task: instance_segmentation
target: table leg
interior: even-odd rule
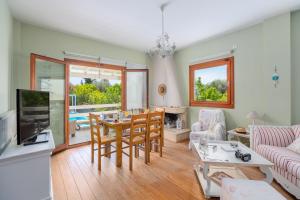
[[[209,170],[209,166],[208,164],[204,164],[203,169],[203,178],[206,180],[207,184],[205,190],[205,196],[208,197],[209,197],[210,192],[211,182],[210,178],[208,176]]]
[[[109,133],[109,129],[105,124],[103,127],[103,133],[104,135],[108,135]],[[104,148],[105,153],[110,152],[111,151],[111,147],[110,144],[105,144],[105,150]],[[111,157],[111,154],[109,154],[107,155],[105,156],[109,158]],[[101,152],[101,149],[98,151]]]
[[[267,183],[271,184],[273,180],[273,176],[271,171],[270,168],[271,167],[262,166],[264,167],[260,167],[260,169],[266,176],[266,178],[264,179]]]
[[[116,165],[117,167],[121,167],[122,165],[122,126],[120,125],[119,124],[116,128],[116,149],[117,147],[116,152]]]

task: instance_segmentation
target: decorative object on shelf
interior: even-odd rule
[[[246,118],[252,120],[252,125],[255,125],[255,120],[259,118],[259,116],[257,112],[256,111],[252,111],[248,113],[246,117],[248,117]]]
[[[172,45],[170,41],[169,40],[169,36],[167,32],[165,32],[164,25],[164,10],[166,6],[168,6],[169,3],[168,2],[161,5],[160,8],[162,15],[162,32],[161,36],[159,36],[156,42],[157,43],[155,47],[147,51],[146,53],[151,56],[158,55],[163,58],[173,55],[175,51],[176,47],[174,41]]]
[[[277,86],[279,82],[279,74],[277,72],[277,67],[275,64],[274,68],[274,72],[272,76],[272,80],[275,88],[277,88]]]
[[[235,128],[235,130],[237,133],[246,134],[247,133],[246,129],[242,127],[237,127],[239,128]]]
[[[179,117],[176,121],[176,128],[178,129],[182,129],[182,121]]]

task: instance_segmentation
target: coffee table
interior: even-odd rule
[[[199,161],[194,167],[195,173],[199,181],[204,193],[206,198],[213,197],[220,197],[220,186],[211,180],[210,175],[215,172],[223,171],[234,178],[237,178],[248,179],[238,167],[257,167],[267,176],[264,180],[268,183],[272,183],[273,177],[270,169],[273,165],[273,164],[243,144],[237,141],[214,141],[208,142],[208,146],[207,151],[199,148],[200,146],[198,141],[192,141],[192,149]],[[231,144],[237,145],[236,149],[240,150],[244,153],[251,153],[251,159],[249,162],[245,162],[235,157],[235,148],[231,149]]]

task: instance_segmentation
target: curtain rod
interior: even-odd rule
[[[194,59],[189,62],[189,64],[196,64],[200,62],[209,61],[211,60],[220,58],[228,56],[234,54],[237,48],[237,45],[233,45],[233,47],[231,49],[217,54],[206,56],[199,58]]]
[[[143,64],[130,63],[125,60],[120,60],[104,57],[99,56],[95,56],[84,54],[77,53],[68,51],[63,51],[63,53],[65,56],[76,57],[91,60],[95,60],[100,63],[111,64],[119,65],[127,67],[136,68],[146,68],[146,66],[147,65]]]

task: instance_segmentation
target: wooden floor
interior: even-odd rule
[[[118,169],[115,165],[114,154],[111,159],[102,157],[102,172],[97,171],[97,159],[93,165],[90,161],[90,146],[85,146],[71,149],[57,154],[52,157],[52,172],[54,200],[72,200],[101,199],[121,200],[125,199],[136,200],[159,200],[157,199],[188,200],[205,199],[202,191],[192,169],[193,164],[196,162],[192,153],[187,147],[187,143],[178,143],[166,142],[162,159],[155,153],[151,153],[151,163],[147,165],[144,164],[143,155],[142,151],[139,159],[134,159],[132,172],[129,171],[128,161],[128,157],[123,154],[123,167]],[[247,176],[252,179],[258,179],[264,177],[257,169],[249,168],[242,169]],[[289,195],[274,181],[272,185],[288,199],[294,199]]]

